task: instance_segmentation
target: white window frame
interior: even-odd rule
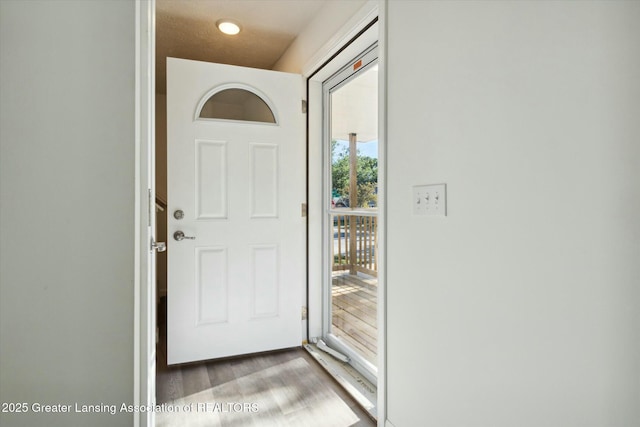
[[[333,226],[331,222],[332,215],[378,216],[378,207],[375,211],[364,209],[352,208],[331,208],[331,151],[330,147],[331,107],[330,97],[332,93],[349,83],[358,75],[370,69],[378,64],[378,49],[377,41],[374,45],[368,47],[362,52],[353,57],[335,74],[323,82],[323,204],[325,211],[323,218],[323,276],[322,337],[329,346],[348,356],[352,366],[373,384],[377,386],[378,369],[376,365],[368,361],[357,351],[343,340],[331,332],[332,328],[332,273],[331,269],[333,262],[329,251],[333,243],[331,238]],[[362,65],[357,70],[353,69],[354,63],[361,61]]]

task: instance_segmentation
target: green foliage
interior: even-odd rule
[[[360,155],[358,150],[357,168],[358,207],[368,207],[370,203],[377,204],[377,197],[376,190],[378,178],[378,161],[374,158]],[[349,149],[343,147],[340,151],[336,141],[332,141],[331,149],[332,159],[332,194],[342,198],[349,198],[349,184],[350,169]]]
[[[367,183],[358,184],[357,188],[358,198],[357,196],[358,206],[356,207],[363,207],[376,206],[377,204],[376,183],[369,182]],[[342,193],[346,195],[347,198],[349,194],[349,188],[348,183],[346,187],[342,189]]]

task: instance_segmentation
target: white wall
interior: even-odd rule
[[[273,67],[274,70],[295,73],[302,73],[306,63],[338,33],[347,22],[366,4],[368,0],[327,0],[312,21],[308,23],[305,29],[292,43]]]
[[[1,1],[0,6],[0,163],[0,401],[57,404],[131,404],[133,399],[134,219],[134,144],[135,10],[133,1]],[[133,415],[30,414],[0,414],[0,426],[132,426]]]
[[[640,426],[640,52],[640,2],[426,2],[388,1],[388,418],[396,427],[427,426],[576,426]],[[411,185],[447,182],[449,214],[448,218],[422,218],[411,215]]]

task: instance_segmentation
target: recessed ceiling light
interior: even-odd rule
[[[240,32],[240,28],[239,24],[238,24],[232,20],[226,19],[222,19],[216,22],[216,24],[219,30],[225,34],[231,35],[235,35],[239,33]]]

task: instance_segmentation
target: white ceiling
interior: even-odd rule
[[[166,56],[267,69],[271,69],[296,37],[313,18],[320,8],[328,0],[156,0],[156,89],[158,93],[166,93]],[[220,33],[215,26],[216,21],[223,18],[228,18],[240,23],[242,30],[237,36],[230,36]]]

